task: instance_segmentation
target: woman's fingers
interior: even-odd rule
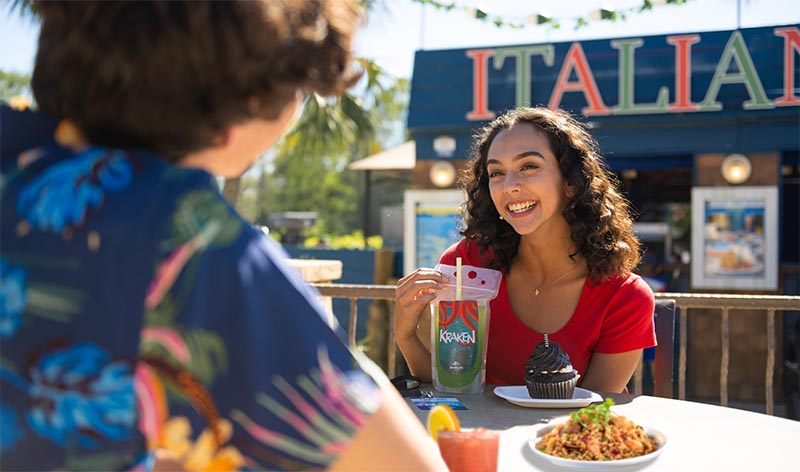
[[[417,291],[434,288],[440,288],[440,284],[447,282],[447,277],[440,272],[432,269],[419,269],[407,276],[402,278],[398,281],[396,293],[396,298],[405,296],[414,291]]]
[[[447,277],[439,271],[434,269],[428,269],[422,268],[416,270],[410,274],[400,279],[399,283],[402,283],[407,280],[417,278],[430,278],[435,279],[441,281],[446,281]]]
[[[401,337],[415,335],[420,315],[429,303],[435,299],[439,290],[447,280],[441,272],[431,269],[420,269],[399,280],[395,294],[395,312],[394,327],[397,336]]]
[[[399,301],[408,298],[414,299],[421,294],[436,290],[442,287],[439,281],[428,279],[423,279],[421,280],[411,280],[402,285],[398,285],[395,298]]]

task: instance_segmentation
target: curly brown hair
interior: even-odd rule
[[[563,215],[570,227],[572,240],[577,252],[569,256],[581,255],[586,261],[591,279],[596,282],[607,278],[628,275],[640,262],[640,244],[633,232],[633,221],[628,203],[619,190],[619,181],[607,169],[596,142],[582,124],[563,111],[540,107],[534,108],[521,107],[508,111],[477,131],[468,164],[462,173],[459,183],[466,190],[467,200],[464,205],[464,227],[461,234],[479,245],[489,267],[507,272],[518,251],[520,236],[507,222],[501,220],[490,196],[487,163],[488,150],[498,133],[521,123],[531,123],[547,135],[551,150],[558,160],[561,175],[574,192],[563,211]]]
[[[103,1],[47,1],[36,1],[42,24],[31,88],[41,109],[58,118],[69,118],[81,128],[93,144],[117,147],[134,147],[154,150],[171,162],[212,145],[215,139],[230,126],[254,118],[274,119],[300,92],[338,95],[354,84],[361,74],[353,66],[351,46],[353,35],[361,20],[360,9],[354,0]]]

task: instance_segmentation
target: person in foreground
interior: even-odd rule
[[[300,104],[301,93],[339,94],[359,78],[351,67],[351,40],[360,15],[354,2],[345,0],[243,1],[218,2],[40,2],[35,6],[43,21],[31,87],[42,111],[58,120],[52,135],[43,135],[39,143],[59,143],[22,151],[3,172],[0,268],[0,335],[2,339],[0,464],[4,470],[147,470],[168,467],[190,471],[305,469],[380,470],[444,470],[444,464],[425,430],[380,370],[346,346],[341,328],[327,325],[315,293],[286,262],[282,249],[243,219],[221,196],[213,175],[237,177],[286,131]],[[15,136],[2,133],[3,146],[12,147]]]
[[[548,333],[550,341],[560,344],[581,376],[579,386],[596,391],[622,392],[642,355],[642,349],[655,345],[653,293],[645,282],[632,272],[641,258],[628,205],[605,168],[595,142],[581,124],[564,112],[540,108],[516,108],[499,117],[477,133],[471,157],[460,181],[466,192],[463,239],[442,253],[440,263],[451,265],[461,256],[463,264],[497,269],[504,273],[497,297],[489,303],[491,311],[485,381],[490,384],[525,385],[525,361]],[[394,325],[397,342],[413,374],[431,380],[431,353],[417,333],[422,314],[446,280],[442,273],[422,267],[398,281]]]

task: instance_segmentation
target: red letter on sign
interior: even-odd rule
[[[787,27],[783,28],[774,28],[775,35],[784,37],[784,95],[773,102],[777,106],[785,106],[800,105],[800,98],[794,95],[794,69],[795,67],[794,54],[795,49],[800,53],[800,30],[796,27]]]
[[[552,94],[548,107],[554,109],[559,107],[564,92],[582,92],[589,106],[582,109],[582,113],[586,115],[609,115],[609,109],[604,104],[598,88],[580,43],[576,42],[569,49]],[[576,70],[577,82],[568,82],[572,69]]]
[[[696,34],[691,35],[679,36],[671,36],[667,37],[667,42],[675,46],[675,100],[670,106],[670,112],[691,112],[699,110],[697,104],[691,102],[691,45],[700,42],[700,36]]]
[[[495,117],[495,113],[488,109],[488,76],[487,59],[494,54],[494,49],[482,49],[478,50],[470,50],[466,52],[466,56],[473,58],[473,110],[467,113],[466,117],[468,121],[490,120]]]

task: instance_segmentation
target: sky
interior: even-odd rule
[[[629,14],[627,20],[619,22],[595,21],[588,26],[577,30],[573,28],[575,17],[586,17],[602,5],[608,5],[620,11],[643,4],[641,0],[573,0],[560,2],[536,0],[453,0],[459,7],[448,12],[438,11],[431,6],[423,6],[410,0],[386,0],[373,12],[356,38],[356,55],[375,60],[393,76],[411,78],[414,54],[417,49],[442,49],[546,43],[592,39],[668,34],[696,31],[726,30],[750,27],[800,23],[800,3],[796,0],[691,0],[683,6],[668,5],[655,7],[651,12]],[[0,70],[28,73],[32,71],[39,25],[33,19],[20,17],[18,12],[10,12],[7,4],[0,9]],[[538,13],[546,14],[560,20],[563,27],[556,29],[528,24],[522,29],[500,28],[470,17],[466,9],[489,4],[485,9],[490,18],[500,17],[507,21],[526,23],[527,18]]]

